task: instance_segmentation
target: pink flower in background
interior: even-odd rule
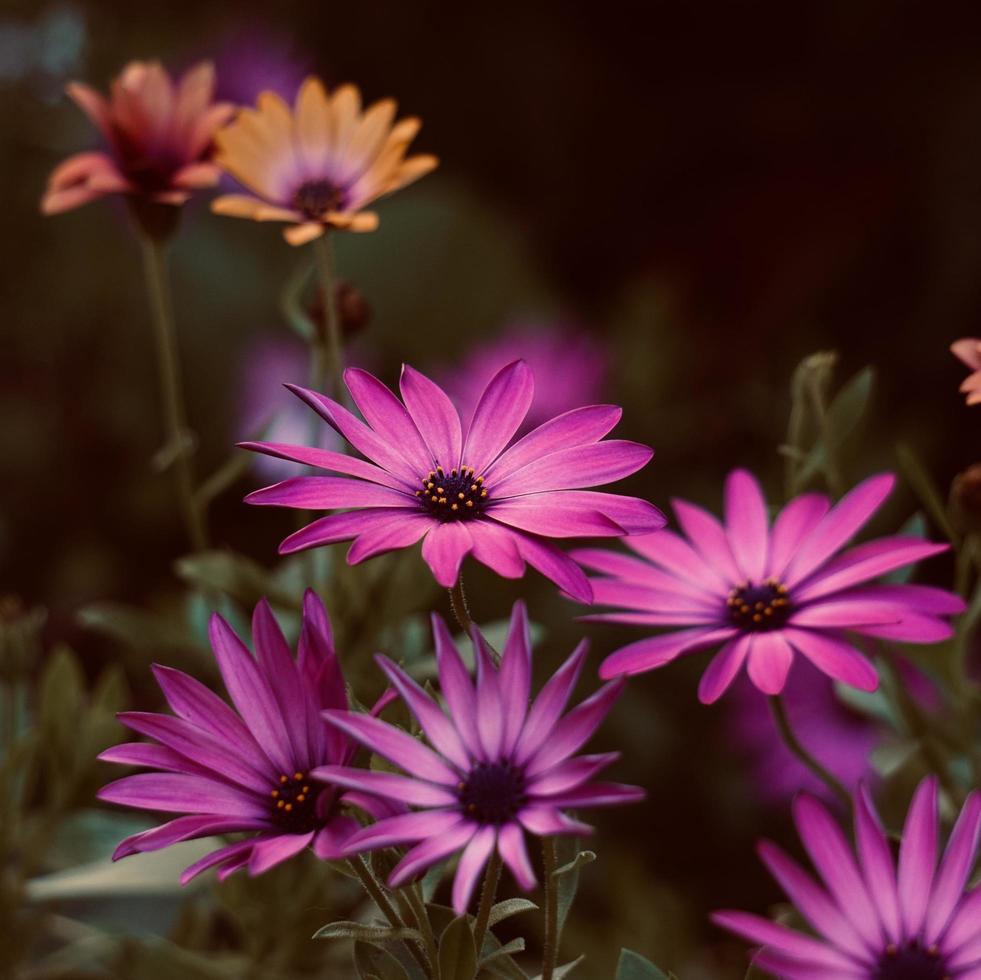
[[[967,888],[976,859],[981,829],[981,793],[969,794],[938,863],[938,790],[935,776],[921,781],[908,812],[896,860],[873,803],[864,788],[854,797],[855,848],[823,805],[809,794],[802,794],[794,801],[793,814],[800,838],[819,876],[816,880],[775,844],[763,840],[758,848],[761,859],[814,933],[808,934],[748,912],[720,910],[711,917],[719,925],[762,947],[753,960],[756,967],[781,980],[977,980],[981,975],[981,887]]]
[[[595,600],[624,610],[588,617],[593,620],[652,626],[688,627],[634,642],[610,655],[601,666],[601,677],[638,673],[660,667],[686,652],[722,645],[702,677],[698,697],[708,704],[722,696],[745,664],[751,681],[767,695],[781,693],[796,652],[834,679],[865,690],[874,690],[879,682],[874,665],[845,638],[848,633],[915,643],[935,643],[953,634],[947,617],[964,610],[964,602],[953,593],[927,586],[869,584],[874,578],[946,550],[948,546],[902,536],[882,538],[841,551],[884,502],[895,482],[891,474],[875,476],[858,485],[833,506],[826,496],[810,492],[793,499],[770,524],[765,498],[756,479],[743,469],[731,472],[725,484],[725,527],[703,509],[678,499],[672,505],[688,540],[670,530],[626,539],[640,557],[593,549],[574,551],[575,560],[605,575],[592,580]]]
[[[279,33],[270,25],[252,26],[236,30],[220,39],[212,54],[217,70],[219,97],[240,105],[253,104],[261,91],[272,91],[288,102],[293,99],[312,66],[310,57],[298,49],[292,37]]]
[[[496,850],[525,891],[535,886],[535,873],[526,849],[525,835],[590,834],[591,828],[563,811],[636,802],[645,796],[639,787],[595,781],[594,777],[619,757],[618,752],[576,756],[604,719],[622,690],[622,681],[608,683],[568,713],[564,713],[585,661],[586,645],[583,641],[529,705],[532,678],[531,641],[525,606],[515,604],[500,666],[496,667],[480,634],[472,631],[477,665],[476,682],[471,678],[441,617],[432,617],[439,677],[445,709],[391,661],[379,655],[378,662],[417,720],[429,745],[400,729],[362,714],[334,710],[324,715],[340,731],[402,769],[405,774],[332,765],[314,771],[314,776],[364,794],[375,794],[416,807],[415,811],[380,820],[360,831],[346,842],[348,854],[405,844],[411,847],[392,871],[388,884],[395,888],[456,853],[460,853],[452,894],[454,910],[462,916],[489,856]]]
[[[877,727],[871,719],[848,708],[836,697],[832,680],[800,657],[793,665],[782,693],[793,729],[807,749],[849,789],[856,788],[860,780],[873,778],[869,755],[880,739]],[[747,756],[752,781],[761,799],[771,803],[785,803],[801,788],[832,799],[830,789],[794,756],[779,737],[767,699],[747,678],[739,678],[733,683],[727,703],[726,728],[734,745]]]
[[[121,744],[102,753],[101,760],[154,770],[125,777],[105,786],[97,795],[102,800],[136,808],[184,814],[156,828],[129,837],[116,848],[113,859],[163,848],[180,841],[236,833],[248,834],[244,839],[220,847],[183,871],[182,883],[215,866],[221,879],[242,867],[258,875],[310,846],[323,859],[339,858],[347,838],[361,825],[341,808],[355,805],[379,819],[399,811],[387,803],[312,781],[312,769],[327,764],[350,764],[357,746],[340,732],[324,724],[319,714],[326,709],[347,709],[348,703],[344,679],[335,653],[331,626],[323,605],[311,590],[303,602],[303,622],[297,656],[293,656],[265,599],[256,607],[253,619],[254,656],[219,615],[211,617],[210,636],[217,663],[234,708],[200,682],[176,669],[154,666],[154,672],[174,715],[127,711],[118,717],[125,726],[155,741]]]
[[[967,395],[967,405],[981,404],[981,338],[964,338],[954,342],[950,348],[953,354],[961,360],[972,372],[962,383],[959,390]]]
[[[471,418],[481,391],[499,370],[515,360],[525,360],[536,378],[535,396],[522,429],[528,429],[581,404],[599,401],[603,395],[609,371],[609,357],[603,345],[585,330],[560,324],[545,325],[533,322],[519,322],[508,328],[501,336],[472,346],[459,365],[439,371],[438,378],[458,409],[463,420]]]
[[[211,160],[213,134],[233,116],[234,105],[214,101],[215,73],[211,62],[200,62],[175,83],[159,62],[131,62],[113,82],[108,100],[89,86],[74,81],[68,85],[67,92],[101,132],[107,144],[107,152],[86,152],[74,155],[58,166],[51,175],[41,205],[44,214],[61,213],[108,194],[119,193],[141,198],[157,204],[182,205],[194,190],[217,185],[222,171]]]
[[[281,543],[281,554],[354,539],[346,559],[351,564],[422,540],[422,554],[440,585],[454,586],[464,558],[469,554],[505,578],[520,578],[529,563],[571,596],[588,603],[593,595],[582,569],[552,543],[555,538],[639,535],[664,526],[664,517],[652,504],[634,497],[583,489],[617,481],[641,469],[653,456],[651,448],[625,440],[605,439],[622,415],[617,406],[593,405],[566,412],[513,442],[532,402],[535,384],[529,367],[519,360],[499,371],[485,388],[467,428],[444,390],[408,365],[402,368],[400,400],[374,376],[360,369],[347,369],[344,380],[365,422],[325,395],[298,387],[290,387],[365,458],[301,446],[263,442],[245,443],[246,448],[354,477],[300,476],[252,493],[246,499],[249,503],[319,510],[346,510],[316,520]]]

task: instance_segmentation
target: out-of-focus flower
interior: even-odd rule
[[[272,25],[250,23],[247,27],[235,30],[217,39],[217,45],[212,45],[213,57],[217,71],[218,96],[239,105],[253,104],[262,91],[272,91],[284,99],[292,100],[311,67],[311,59],[298,49],[293,38],[279,33]]]
[[[130,711],[119,717],[126,726],[156,742],[121,744],[101,754],[103,760],[157,770],[116,780],[99,791],[99,799],[138,808],[184,814],[160,826],[125,839],[115,850],[114,860],[139,852],[156,850],[184,840],[243,831],[248,837],[218,849],[184,870],[182,883],[215,866],[221,879],[242,867],[257,875],[310,846],[324,860],[340,857],[345,839],[361,825],[340,808],[354,805],[378,819],[396,812],[386,803],[312,781],[311,772],[320,765],[350,763],[356,747],[342,733],[322,723],[321,710],[347,708],[347,696],[326,611],[313,592],[306,593],[298,655],[295,659],[265,599],[256,607],[252,624],[257,660],[219,615],[212,616],[210,631],[213,650],[235,710],[203,684],[178,670],[155,666],[154,673],[175,716]]]
[[[809,935],[744,911],[721,911],[712,915],[715,923],[763,947],[754,958],[754,965],[775,977],[796,980],[976,980],[981,973],[981,888],[965,891],[977,855],[981,817],[981,793],[969,794],[939,864],[937,850],[938,802],[935,776],[921,781],[909,809],[896,862],[871,799],[863,788],[854,798],[856,850],[824,806],[812,796],[802,793],[794,802],[794,818],[801,840],[822,882],[817,882],[773,842],[761,841],[759,856],[816,935]]]
[[[959,390],[967,396],[966,400],[968,405],[981,404],[981,338],[964,338],[954,342],[950,348],[951,352],[963,362],[973,372],[962,382]]]
[[[473,631],[477,671],[474,684],[441,617],[432,616],[439,676],[446,711],[396,665],[380,655],[378,662],[417,720],[431,747],[401,730],[365,715],[334,710],[324,715],[337,728],[404,770],[405,775],[331,765],[315,770],[314,776],[359,792],[378,795],[419,808],[414,811],[378,821],[351,837],[345,847],[349,854],[403,844],[414,844],[393,870],[388,883],[394,888],[452,854],[462,851],[451,896],[456,913],[463,915],[482,869],[495,848],[525,891],[535,886],[535,875],[525,847],[524,831],[535,835],[586,834],[593,829],[561,812],[565,809],[622,804],[642,799],[645,793],[637,787],[592,781],[597,774],[620,756],[617,752],[574,757],[596,730],[620,693],[622,682],[608,683],[566,715],[562,714],[576,683],[586,655],[586,643],[581,644],[528,707],[531,678],[531,643],[525,607],[515,604],[500,667],[496,669],[480,633]]]
[[[710,704],[723,694],[745,663],[752,683],[769,696],[782,692],[796,650],[830,677],[863,690],[874,690],[879,682],[874,665],[845,638],[846,631],[912,643],[932,643],[949,637],[953,631],[944,617],[964,611],[964,601],[950,592],[920,585],[869,585],[871,579],[948,549],[946,545],[900,536],[878,539],[838,553],[875,512],[894,486],[894,477],[887,474],[868,479],[848,493],[832,508],[826,496],[810,492],[794,499],[781,512],[770,529],[766,502],[757,480],[745,470],[731,472],[725,486],[726,527],[704,510],[679,499],[672,504],[688,540],[668,530],[627,540],[642,558],[589,549],[573,552],[575,559],[606,576],[592,580],[596,601],[625,609],[588,618],[637,625],[690,627],[635,642],[611,654],[600,667],[603,678],[656,669],[688,651],[724,644],[701,678],[699,698]]]
[[[255,109],[243,109],[234,122],[217,134],[218,163],[257,196],[238,194],[221,196],[211,204],[215,213],[261,221],[278,221],[290,223],[283,236],[295,246],[319,237],[330,227],[356,231],[372,231],[378,226],[377,214],[362,210],[367,204],[416,180],[437,167],[437,157],[427,154],[405,156],[421,122],[413,116],[395,123],[396,103],[390,99],[379,100],[362,113],[360,92],[354,85],[343,85],[329,96],[320,80],[311,76],[302,85],[292,108],[274,92],[262,92]]]
[[[84,152],[68,158],[52,172],[41,206],[45,215],[70,210],[98,197],[114,193],[130,195],[134,204],[181,206],[194,190],[216,185],[222,173],[212,160],[214,133],[231,118],[235,108],[229,103],[214,102],[215,72],[210,62],[199,63],[175,82],[159,62],[131,62],[113,82],[108,100],[87,85],[73,81],[66,91],[97,126],[108,144],[107,152]]]
[[[319,519],[283,541],[280,554],[356,538],[346,557],[351,564],[422,540],[422,554],[440,585],[452,588],[468,553],[507,579],[523,576],[526,562],[559,585],[569,595],[587,603],[592,595],[586,576],[550,539],[640,534],[664,526],[664,517],[653,505],[638,498],[580,489],[616,481],[641,469],[654,454],[648,447],[623,440],[603,440],[622,416],[617,406],[587,406],[559,415],[509,446],[532,402],[535,381],[527,365],[519,360],[501,370],[485,388],[466,433],[450,399],[438,385],[406,364],[399,383],[404,404],[374,376],[360,369],[348,369],[343,377],[364,422],[324,394],[289,386],[368,460],[307,447],[261,442],[244,443],[244,447],[357,478],[300,476],[257,491],[245,498],[249,503],[321,510],[349,509]]]
[[[518,359],[525,360],[536,377],[535,397],[525,421],[525,427],[530,428],[585,402],[596,402],[602,397],[609,368],[607,352],[601,343],[584,330],[559,324],[516,323],[501,336],[473,346],[459,365],[441,371],[438,378],[458,408],[462,418],[469,419],[473,414],[480,392],[500,369]]]

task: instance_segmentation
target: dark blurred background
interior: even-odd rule
[[[437,173],[381,205],[379,232],[338,241],[338,266],[371,303],[375,318],[358,341],[359,356],[391,384],[401,359],[425,368],[448,363],[516,318],[573,319],[610,349],[609,399],[626,406],[620,434],[655,445],[658,459],[628,487],[664,506],[677,494],[717,508],[727,469],[742,463],[759,472],[777,500],[792,368],[812,350],[836,349],[841,380],[870,363],[878,369],[871,419],[848,475],[854,479],[891,465],[897,440],[912,443],[941,487],[979,456],[981,409],[966,410],[956,388],[964,372],[946,348],[957,337],[981,334],[981,7],[910,2],[568,4],[326,3],[21,3],[6,1],[0,13],[0,118],[4,197],[0,347],[0,591],[49,608],[51,639],[69,639],[95,666],[118,655],[113,643],[80,628],[75,613],[105,598],[149,607],[178,589],[170,565],[184,550],[169,483],[149,463],[161,440],[154,365],[138,252],[122,207],[103,201],[50,220],[37,207],[48,172],[62,157],[96,143],[88,122],[61,91],[71,77],[103,89],[128,59],[158,57],[175,69],[207,56],[218,59],[220,93],[245,101],[266,83],[288,91],[311,69],[331,83],[355,80],[369,100],[390,94],[425,122],[417,147],[442,158]],[[763,829],[785,836],[784,815],[755,799],[732,749],[719,738],[720,710],[700,707],[693,692],[700,663],[686,663],[638,680],[604,739],[625,749],[620,775],[650,788],[649,804],[601,819],[600,856],[579,912],[584,947],[594,945],[597,974],[622,942],[689,976],[740,976],[743,953],[706,925],[705,912],[724,904],[762,909],[779,895],[757,866],[751,843]],[[252,345],[290,334],[279,308],[281,289],[303,259],[272,227],[213,217],[200,199],[188,208],[172,255],[181,349],[202,474],[222,465],[240,431],[240,379]],[[259,478],[250,473],[218,500],[211,514],[217,540],[269,564],[291,518],[240,504]],[[575,639],[571,608],[530,582],[555,652]],[[501,616],[518,590],[508,587],[476,595],[477,616]],[[595,646],[603,653],[635,635],[595,629]],[[882,527],[895,527],[913,508],[900,493]]]

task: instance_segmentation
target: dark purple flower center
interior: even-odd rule
[[[474,467],[453,468],[448,474],[439,466],[421,481],[424,488],[415,492],[427,512],[442,521],[470,520],[480,515],[487,502],[488,494],[482,476],[475,476]]]
[[[788,593],[788,588],[775,579],[771,578],[762,583],[756,584],[748,582],[731,590],[726,601],[728,616],[732,624],[741,629],[751,631],[764,631],[778,629],[785,625],[793,608]]]
[[[320,220],[325,217],[328,212],[342,210],[347,200],[347,193],[344,189],[325,179],[305,181],[296,191],[291,203],[293,208],[299,211],[307,218],[314,220]]]
[[[925,949],[918,941],[914,940],[901,947],[890,945],[882,955],[870,980],[950,980],[951,976],[944,959],[935,945]]]
[[[478,823],[498,826],[513,820],[526,801],[524,772],[506,760],[494,763],[479,763],[472,768],[466,779],[458,784],[458,796],[464,813]]]
[[[281,774],[278,786],[271,791],[272,806],[271,815],[274,822],[285,831],[292,833],[307,833],[322,826],[324,821],[317,816],[316,802],[320,792],[320,787],[310,785],[308,773],[295,772],[291,775]]]

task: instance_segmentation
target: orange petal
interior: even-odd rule
[[[226,216],[254,219],[255,215],[259,209],[265,206],[265,202],[257,198],[241,194],[221,195],[211,202],[211,209],[213,213]]]
[[[318,222],[306,222],[302,224],[291,226],[283,230],[283,235],[287,242],[294,246],[299,246],[311,241],[319,237],[324,233],[326,229],[324,225]]]

